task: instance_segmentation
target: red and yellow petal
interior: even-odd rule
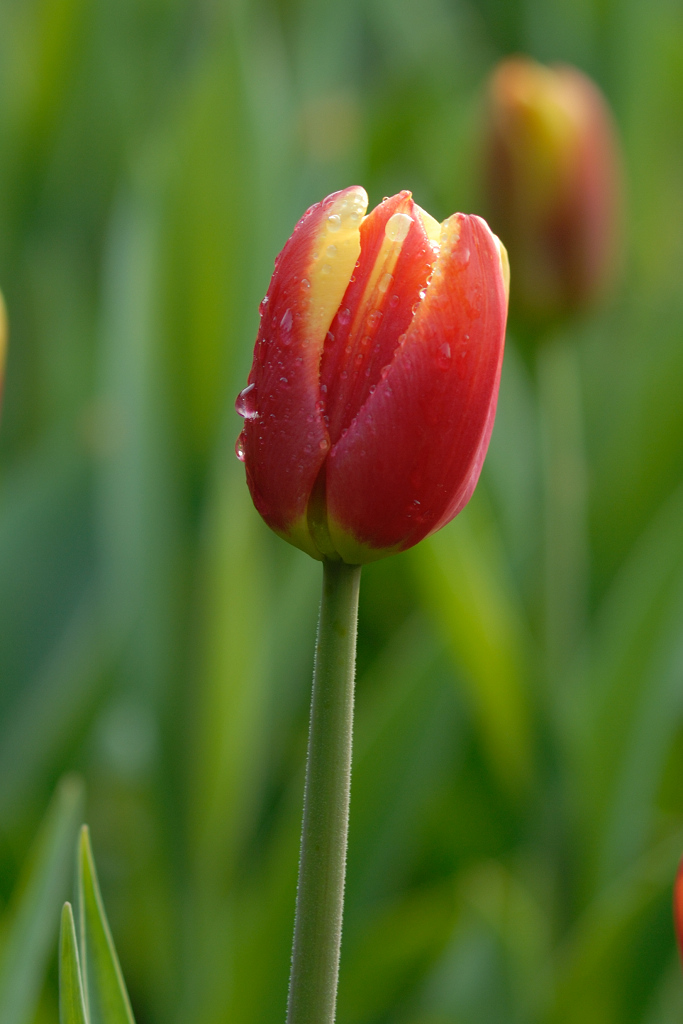
[[[502,361],[507,303],[500,244],[480,218],[456,214],[442,226],[440,255],[426,293],[386,373],[345,434],[331,450],[326,464],[328,529],[337,552],[346,562],[364,561],[410,547],[449,521],[468,501],[478,477],[492,427]]]
[[[414,312],[424,294],[437,257],[438,245],[432,226],[439,230],[439,226],[413,202],[410,192],[404,191],[384,201],[365,218],[361,226],[361,251],[359,261],[326,338],[320,373],[321,390],[332,446],[350,426],[358,412],[381,379],[382,371],[391,361],[414,317]]]
[[[360,253],[360,224],[367,205],[367,196],[362,188],[354,187],[339,192],[310,208],[299,222],[276,262],[275,272],[261,307],[261,320],[248,385],[238,398],[237,409],[246,421],[237,446],[245,463],[248,483],[256,507],[270,527],[315,557],[321,557],[308,528],[306,512],[311,492],[330,445],[320,401],[319,382],[320,363],[326,334],[343,296]]]

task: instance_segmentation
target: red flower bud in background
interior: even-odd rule
[[[260,309],[261,321],[247,387],[238,396],[236,407],[245,422],[235,450],[245,464],[248,483],[256,507],[271,529],[315,557],[339,558],[358,565],[409,547],[449,522],[467,503],[477,482],[493,425],[503,351],[507,302],[507,256],[482,219],[457,213],[440,225],[404,192],[385,200],[366,217],[367,195],[355,186],[329,196],[306,212],[276,261],[274,275]]]
[[[520,56],[502,62],[491,77],[489,90],[485,180],[490,221],[509,251],[515,271],[512,308],[531,321],[546,322],[578,312],[593,304],[605,291],[616,271],[622,189],[618,143],[611,113],[598,87],[580,71],[568,66],[545,67]]]
[[[674,885],[673,900],[673,908],[675,931],[680,955],[683,963],[683,859],[679,866]]]

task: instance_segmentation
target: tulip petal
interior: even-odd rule
[[[410,547],[451,520],[468,501],[476,484],[492,429],[502,360],[507,306],[502,260],[498,241],[481,218],[456,214],[443,224],[440,254],[425,296],[383,380],[362,407],[351,427],[331,450],[327,462],[327,507],[329,532],[337,551],[346,562],[366,561]]]
[[[437,257],[439,246],[432,236],[441,227],[414,203],[410,192],[404,191],[384,201],[367,216],[361,226],[361,250],[360,259],[326,338],[320,373],[321,389],[332,446],[350,425],[360,409],[379,382],[384,368],[390,364],[424,294]]]
[[[309,209],[299,223],[276,261],[274,274],[261,308],[261,321],[247,387],[238,398],[236,408],[246,421],[238,442],[238,452],[245,462],[248,484],[256,507],[270,527],[315,557],[322,557],[308,529],[306,513],[309,498],[330,444],[320,402],[319,371],[325,336],[347,286],[360,252],[360,223],[368,203],[364,189],[353,187],[334,194]]]

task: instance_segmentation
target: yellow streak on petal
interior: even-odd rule
[[[346,192],[335,200],[327,210],[326,219],[316,239],[313,251],[317,256],[312,262],[308,272],[310,284],[309,303],[307,317],[307,332],[311,338],[322,343],[341,302],[360,254],[360,224],[368,205],[368,198],[364,189],[358,187]]]
[[[458,243],[461,231],[461,220],[457,212],[438,225],[439,233],[436,240],[439,247],[427,292],[428,297],[433,286],[443,277],[443,267],[449,255]],[[411,328],[425,316],[431,315],[429,302],[420,304]]]
[[[399,552],[402,547],[398,544],[389,548],[374,548],[357,539],[353,534],[335,521],[330,519],[329,526],[330,535],[341,560],[352,565],[362,565],[379,560]]]
[[[510,281],[510,268],[508,255],[505,247],[497,236],[493,235],[498,250],[505,289],[506,299],[509,303]]]
[[[297,520],[290,524],[286,530],[281,530],[271,527],[281,538],[318,560],[322,560],[324,556],[316,544],[310,532],[306,515],[303,515]]]
[[[423,225],[426,234],[430,241],[439,244],[441,239],[441,224],[422,208],[415,204],[415,208],[419,215]]]
[[[391,216],[385,226],[385,235],[355,314],[349,335],[352,338],[356,336],[362,324],[367,317],[377,290],[382,295],[387,289],[387,285],[398,261],[403,244],[412,224],[412,219],[408,214],[397,213]]]
[[[461,219],[456,212],[445,220],[441,226],[441,244],[444,249],[450,252],[457,244],[460,237],[462,224]]]

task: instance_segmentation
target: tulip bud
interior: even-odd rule
[[[440,224],[414,203],[408,191],[386,199],[366,217],[367,195],[361,187],[351,187],[330,196],[306,211],[277,260],[273,277],[260,309],[261,320],[248,384],[235,403],[245,423],[236,446],[256,508],[274,531],[316,558],[341,559],[350,564],[361,564],[410,547],[448,522],[466,505],[477,482],[493,425],[503,351],[507,302],[507,257],[498,240],[479,217],[456,214]]]
[[[556,320],[589,307],[604,293],[616,270],[620,213],[621,179],[617,140],[611,113],[598,87],[580,71],[568,66],[545,67],[520,56],[502,62],[490,78],[485,178],[491,222],[508,248],[515,271],[512,307],[528,320],[540,323]]]
[[[683,963],[683,859],[679,866],[674,885],[673,900],[673,905],[674,923],[679,952]]]

